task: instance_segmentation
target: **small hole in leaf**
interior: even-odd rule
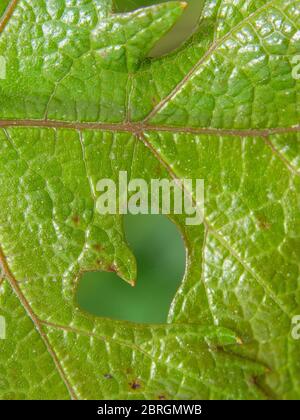
[[[132,11],[143,7],[148,7],[152,5],[158,4],[166,2],[171,0],[126,0],[128,1],[120,0],[113,0],[113,9],[115,13],[120,13]]]
[[[205,0],[185,0],[188,6],[182,16],[174,26],[166,35],[162,37],[149,54],[149,57],[159,57],[167,54],[173,51],[182,45],[196,30],[199,24],[205,2]],[[130,0],[125,2],[124,0],[114,0],[114,11],[117,13],[132,11],[142,7],[146,7],[157,4],[163,3],[170,0]]]
[[[80,281],[77,294],[77,300],[80,307],[91,314],[107,318],[142,323],[162,323],[166,322],[171,303],[184,275],[185,267],[185,249],[183,240],[176,226],[164,216],[158,215],[127,215],[124,221],[126,237],[131,248],[137,260],[138,273],[136,286],[133,288],[115,274],[105,272],[85,273]]]

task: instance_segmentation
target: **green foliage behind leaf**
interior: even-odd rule
[[[152,5],[169,1],[170,0],[161,0],[163,1],[155,0],[126,0],[128,1],[120,0],[113,0],[113,10],[116,12],[123,12],[132,11],[142,7],[148,7]]]

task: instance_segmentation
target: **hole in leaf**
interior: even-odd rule
[[[113,0],[113,8],[115,13],[122,13],[131,11],[135,10],[139,8],[146,7],[157,4],[166,2],[171,0],[126,0],[128,1],[120,0]]]
[[[77,300],[80,307],[91,314],[107,318],[142,323],[165,323],[171,303],[184,275],[185,267],[185,249],[183,241],[178,230],[174,224],[164,216],[158,215],[127,215],[124,220],[126,238],[137,259],[138,276],[136,286],[133,288],[114,273],[99,272],[93,273],[85,273],[81,279],[77,293]]]
[[[185,0],[188,6],[181,18],[176,24],[166,35],[162,37],[149,54],[149,57],[159,57],[167,54],[173,51],[182,45],[196,30],[199,24],[205,2],[205,0]],[[114,0],[114,11],[118,13],[131,11],[143,7],[145,7],[169,1],[170,0],[133,0],[129,1],[119,0]]]

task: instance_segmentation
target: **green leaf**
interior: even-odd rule
[[[146,58],[151,48],[179,19],[183,11],[182,3],[169,2],[121,15],[111,15],[112,2],[108,0],[66,1],[19,0],[10,4],[11,14],[1,24],[0,55],[6,58],[7,78],[0,81],[0,239],[1,247],[0,314],[6,321],[6,339],[0,341],[0,398],[5,399],[55,398],[92,399],[231,399],[300,398],[299,341],[292,339],[292,318],[300,313],[300,280],[299,275],[300,225],[299,214],[300,82],[292,77],[292,58],[300,52],[300,2],[292,0],[217,2],[206,1],[199,30],[181,49],[165,57],[152,60]],[[137,278],[135,259],[124,238],[121,216],[102,216],[95,211],[96,185],[100,178],[117,179],[120,170],[128,171],[130,178],[178,178],[205,179],[206,188],[204,225],[186,227],[184,215],[171,217],[183,234],[188,252],[186,274],[173,302],[166,325],[139,325],[94,317],[79,310],[74,300],[80,275],[85,271],[112,270],[130,284]]]

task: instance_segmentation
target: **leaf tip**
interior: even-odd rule
[[[238,345],[242,345],[243,344],[243,340],[239,337],[236,337],[236,342]]]
[[[132,287],[135,287],[136,285],[136,280],[130,280],[129,283]]]
[[[188,5],[188,3],[186,2],[180,2],[180,6],[182,9],[186,9]]]

